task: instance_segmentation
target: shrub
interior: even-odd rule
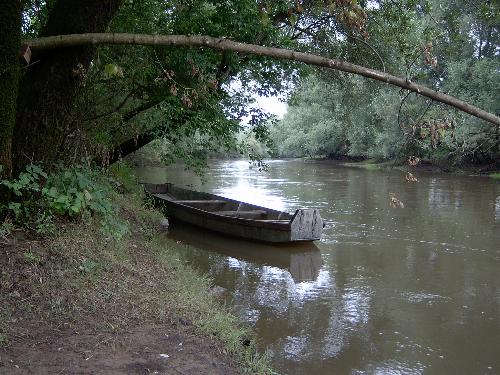
[[[112,200],[114,192],[112,188],[110,178],[98,171],[84,166],[78,166],[69,168],[58,167],[53,174],[47,175],[38,165],[28,165],[25,171],[21,173],[17,179],[4,180],[0,182],[10,193],[12,198],[8,203],[0,204],[0,216],[9,218],[17,225],[34,231],[39,234],[52,234],[55,230],[54,221],[56,217],[69,220],[80,220],[85,217],[95,216],[101,219],[102,228],[107,234],[120,238],[128,231],[127,225],[117,219],[116,212]]]

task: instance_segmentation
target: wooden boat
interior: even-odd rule
[[[228,235],[249,239],[268,242],[279,242],[312,241],[320,239],[323,226],[323,222],[317,209],[297,209],[294,214],[279,211],[230,199],[212,194],[194,191],[177,187],[171,184],[144,184],[145,189],[153,198],[156,205],[164,209],[165,213],[169,218],[182,221]]]

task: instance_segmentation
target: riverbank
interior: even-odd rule
[[[161,216],[158,212],[145,208],[137,191],[118,194],[113,204],[119,208],[120,220],[128,221],[129,233],[119,240],[103,233],[98,220],[90,217],[82,222],[57,224],[57,234],[49,239],[34,238],[20,231],[2,239],[0,246],[0,374],[55,373],[113,374],[174,373],[230,374],[247,373],[271,373],[265,357],[257,354],[255,341],[251,333],[227,308],[223,308],[211,281],[182,262],[182,253],[188,250],[188,246],[170,239],[160,232],[159,224]]]
[[[465,165],[459,167],[444,163],[440,164],[431,162],[426,160],[420,161],[414,165],[410,165],[406,163],[401,163],[396,160],[384,161],[378,161],[373,159],[359,160],[361,161],[353,160],[319,159],[314,159],[314,160],[332,164],[355,168],[362,168],[368,170],[395,169],[410,173],[421,172],[446,173],[461,174],[471,174],[484,175],[498,179],[500,178],[500,161],[494,163],[482,165]]]

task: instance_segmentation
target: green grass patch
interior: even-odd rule
[[[44,239],[12,241],[11,245],[0,248],[0,285],[16,285],[9,292],[0,294],[0,344],[7,343],[10,336],[16,334],[17,325],[10,322],[10,316],[14,316],[23,322],[35,321],[38,326],[57,327],[69,325],[94,329],[98,332],[119,333],[138,326],[152,324],[170,324],[181,320],[191,322],[190,326],[197,335],[218,342],[239,364],[243,373],[270,374],[267,356],[258,354],[253,333],[232,314],[229,307],[224,307],[209,291],[212,281],[185,263],[180,255],[191,249],[157,232],[158,224],[162,214],[144,206],[142,188],[130,176],[130,170],[118,167],[115,177],[122,194],[111,194],[110,198],[118,223],[126,222],[129,229],[121,236],[114,236],[103,230],[100,216],[85,216],[78,221],[57,222],[56,234]]]
[[[8,322],[10,318],[10,315],[6,307],[0,307],[0,348],[3,347],[8,344],[8,334],[7,330],[8,326]]]
[[[500,172],[494,172],[496,173],[492,173],[488,175],[490,177],[494,179],[500,180]]]

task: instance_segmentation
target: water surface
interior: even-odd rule
[[[320,207],[322,217],[327,221],[322,240],[311,247],[288,252],[282,248],[269,257],[270,250],[254,249],[243,242],[228,243],[222,238],[177,226],[170,235],[191,243],[198,249],[186,255],[191,263],[211,275],[216,284],[228,289],[227,298],[235,305],[236,313],[256,329],[262,346],[269,349],[275,367],[285,374],[500,374],[500,182],[484,177],[417,173],[419,183],[406,183],[401,171],[370,171],[336,166],[332,164],[297,161],[271,161],[268,173],[250,169],[247,161],[221,161],[212,163],[204,184],[198,178],[179,167],[140,169],[141,178],[150,182],[172,182],[176,184],[290,212],[299,207]],[[389,202],[391,192],[404,203],[404,208],[391,208]]]

